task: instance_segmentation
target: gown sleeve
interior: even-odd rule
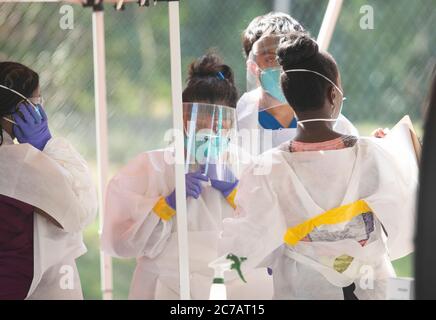
[[[279,247],[283,244],[283,236],[286,230],[286,222],[276,194],[270,181],[267,175],[257,173],[264,171],[262,161],[258,158],[246,171],[239,184],[236,199],[236,217],[224,219],[223,224],[223,231],[220,238],[219,249],[220,255],[233,254],[240,257],[246,257],[247,259],[244,263],[244,269],[251,268],[261,267],[264,260]]]
[[[51,138],[48,142],[43,151],[43,152],[58,165],[63,172],[67,184],[72,192],[74,202],[69,204],[69,214],[74,215],[77,219],[76,229],[82,230],[95,219],[97,211],[97,196],[91,173],[87,163],[83,158],[65,138]],[[68,224],[63,228],[68,231]]]
[[[172,215],[168,215],[169,207],[161,208],[165,205],[162,199],[173,191],[173,176],[172,167],[166,164],[163,151],[155,151],[139,155],[123,168],[110,182],[107,189],[102,237],[103,250],[112,256],[129,258],[143,256],[153,258],[162,252],[171,234],[173,223]],[[161,215],[166,209],[166,216]]]
[[[373,158],[377,161],[379,186],[378,192],[375,192],[367,199],[370,206],[382,224],[387,234],[387,244],[391,260],[395,260],[411,253],[414,248],[414,240],[416,217],[416,198],[418,183],[418,164],[408,128],[400,126],[393,130],[384,138],[379,139],[375,138],[370,139],[373,146]]]

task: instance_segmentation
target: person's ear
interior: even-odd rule
[[[332,85],[331,87],[329,87],[327,95],[328,101],[330,105],[335,105],[335,101],[337,97],[337,94],[335,89]]]

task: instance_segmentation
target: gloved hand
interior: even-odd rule
[[[237,179],[233,182],[228,182],[224,181],[216,180],[211,179],[211,183],[212,187],[220,191],[226,199],[229,196],[236,187],[239,181]]]
[[[207,182],[209,179],[208,177],[204,175],[199,172],[192,172],[194,173],[189,173],[185,174],[186,197],[192,197],[196,199],[199,197],[202,191],[202,187],[201,182],[203,181]],[[169,206],[175,210],[176,206],[175,189],[170,195],[165,198],[166,201]]]
[[[208,169],[206,174],[210,179],[212,187],[220,191],[226,199],[228,197],[237,185],[239,181],[238,180],[233,174],[230,170],[226,170],[226,174],[229,175],[228,180],[233,182],[224,181],[218,179],[216,164],[209,164]]]
[[[371,135],[377,138],[383,138],[391,131],[387,128],[383,129],[381,128],[377,128],[379,129],[374,130]]]
[[[40,105],[39,107],[41,118],[35,109],[32,106],[25,103],[21,103],[18,107],[19,112],[23,115],[24,119],[17,113],[13,114],[13,119],[17,124],[13,126],[13,131],[15,136],[20,143],[28,143],[38,149],[42,151],[47,143],[52,137],[48,125],[47,116],[45,112]]]

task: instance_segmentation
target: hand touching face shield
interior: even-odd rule
[[[13,128],[14,135],[20,143],[28,143],[38,149],[42,151],[47,143],[51,138],[51,134],[48,125],[47,116],[42,106],[39,106],[39,110],[41,117],[35,109],[35,108],[24,102],[18,105],[18,112],[13,114],[13,118],[16,124]]]

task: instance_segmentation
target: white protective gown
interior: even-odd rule
[[[176,215],[169,220],[163,220],[152,210],[161,197],[169,195],[174,189],[174,166],[169,164],[174,159],[170,148],[143,153],[135,158],[118,173],[110,182],[107,189],[105,219],[102,237],[102,245],[105,252],[116,257],[137,258],[137,264],[131,284],[129,299],[179,299],[179,278]],[[198,199],[187,198],[187,209],[191,280],[191,299],[208,299],[214,271],[207,267],[208,263],[217,257],[218,234],[222,229],[222,219],[234,216],[234,210],[218,190],[206,185]],[[246,275],[250,285],[245,285],[238,279],[226,282],[229,299],[272,299],[272,278],[267,273],[266,269],[259,269]]]
[[[236,111],[237,111],[238,131],[242,138],[242,148],[251,155],[258,155],[294,138],[296,134],[296,128],[285,128],[277,130],[264,129],[259,123],[259,108],[258,103],[260,94],[262,89],[258,88],[249,92],[244,93],[238,101]],[[348,119],[341,114],[338,119],[335,126],[335,130],[343,134],[358,136],[358,131]]]
[[[409,254],[413,249],[415,210],[415,196],[418,178],[418,168],[408,129],[391,131],[384,139],[371,138],[361,139],[352,147],[339,150],[290,153],[284,146],[267,152],[249,169],[241,180],[236,200],[238,218],[224,219],[220,250],[221,254],[233,253],[240,256],[246,256],[245,269],[269,266],[273,269],[274,299],[344,299],[342,288],[355,284],[356,288],[354,292],[358,299],[385,299],[387,278],[395,276],[391,261]],[[329,220],[316,224],[317,219],[328,210],[353,203],[370,208],[362,209],[366,216],[373,214],[373,227],[366,245],[361,246],[354,235],[364,223],[363,214],[351,219],[338,220],[338,215],[329,215]],[[296,237],[301,240],[303,235],[308,235],[312,241],[289,241]],[[271,169],[269,174],[256,175],[256,171],[267,172],[266,166]],[[348,259],[344,269],[335,268]],[[342,211],[343,218],[352,211]]]
[[[14,144],[10,136],[3,130],[4,141],[0,148],[0,194],[16,199],[41,209],[62,225],[63,229],[59,228],[39,214],[35,214],[34,225],[34,277],[26,299],[84,299],[75,260],[87,251],[82,239],[82,230],[95,219],[97,208],[97,201],[96,194],[89,169],[86,162],[67,140],[60,138],[54,138],[50,139],[42,152],[28,144]]]

